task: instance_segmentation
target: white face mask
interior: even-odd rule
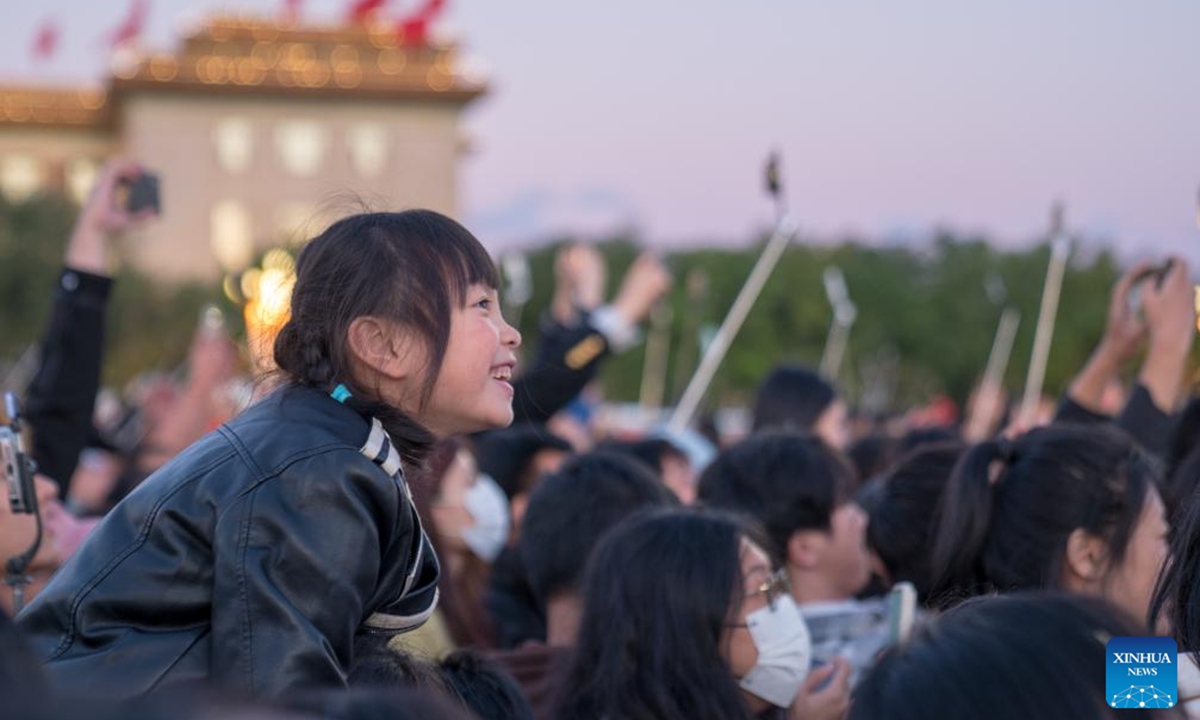
[[[741,679],[740,685],[743,689],[781,708],[790,707],[809,671],[812,657],[812,644],[807,626],[790,595],[775,599],[774,604],[747,615],[747,626],[758,652],[757,664]]]
[[[472,552],[485,561],[492,562],[499,554],[508,540],[510,525],[509,502],[503,491],[491,477],[485,474],[479,474],[475,483],[464,495],[464,506],[475,521],[473,525],[462,532],[462,538]]]

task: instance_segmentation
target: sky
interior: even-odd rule
[[[463,126],[475,149],[462,166],[460,201],[464,222],[494,248],[533,244],[564,231],[588,237],[631,227],[649,244],[662,247],[747,243],[772,223],[773,207],[763,191],[762,166],[770,149],[781,151],[786,195],[803,237],[828,241],[848,234],[885,243],[917,241],[939,228],[987,236],[1004,246],[1022,246],[1044,235],[1053,201],[1065,202],[1067,222],[1089,248],[1112,244],[1127,258],[1181,254],[1200,265],[1197,195],[1200,185],[1200,3],[1193,0],[1008,0],[983,3],[958,0],[674,0],[451,0],[442,28],[458,37],[473,66],[489,71],[491,92],[467,111]],[[68,81],[100,78],[108,65],[102,36],[122,19],[130,0],[6,0],[0,25],[0,79]],[[278,11],[283,0],[152,0],[146,46],[169,50],[185,21],[215,10]],[[41,65],[31,59],[32,37],[48,17],[63,26],[58,55]],[[346,0],[306,0],[303,14],[317,21],[341,17]],[[420,0],[392,0],[393,14],[403,14]]]

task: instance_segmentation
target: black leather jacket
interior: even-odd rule
[[[279,695],[294,689],[344,685],[358,632],[402,632],[422,624],[436,605],[438,566],[400,473],[398,458],[378,423],[314,389],[289,387],[271,396],[196,443],[149,478],[111,512],[19,618],[18,622],[54,683],[61,688],[106,697],[131,698],[177,683],[214,682],[256,695]]]

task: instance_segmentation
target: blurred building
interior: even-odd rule
[[[427,207],[455,214],[457,165],[465,147],[458,121],[464,107],[484,92],[483,82],[462,75],[453,45],[405,46],[392,27],[291,27],[269,20],[214,18],[186,38],[177,53],[117,58],[106,88],[0,87],[0,190],[13,200],[50,188],[60,188],[78,200],[84,198],[102,160],[115,153],[127,153],[160,174],[163,217],[134,244],[133,263],[166,280],[209,279],[244,268],[262,248],[307,237],[334,216],[358,209],[358,198],[377,208]]]

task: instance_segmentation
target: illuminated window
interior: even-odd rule
[[[86,201],[95,182],[98,172],[98,163],[92,159],[80,158],[69,162],[65,169],[66,186],[71,197],[75,202],[82,204]]]
[[[327,134],[322,126],[313,121],[296,120],[283,122],[279,125],[276,135],[277,147],[284,167],[293,174],[305,177],[315,175],[319,170],[327,147]]]
[[[222,267],[227,270],[240,270],[249,265],[253,258],[253,246],[250,214],[243,204],[235,200],[222,200],[215,204],[211,212],[211,245],[215,256]]]
[[[0,160],[0,189],[11,200],[15,202],[26,199],[43,188],[45,184],[45,170],[42,163],[34,157],[26,155],[9,155]]]
[[[249,168],[252,159],[253,149],[253,136],[251,124],[244,118],[229,118],[218,123],[214,130],[214,138],[219,164],[227,172],[231,174],[241,174]]]
[[[368,177],[378,176],[384,169],[387,159],[387,139],[386,128],[380,123],[360,123],[350,127],[347,136],[347,142],[351,160],[355,169],[361,176]]]

